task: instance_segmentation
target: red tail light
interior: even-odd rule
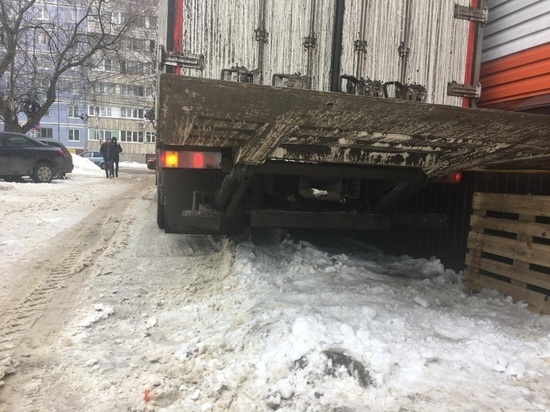
[[[204,168],[205,163],[204,158],[204,154],[200,152],[196,152],[192,154],[192,168],[196,168],[200,169]]]
[[[456,184],[460,184],[462,180],[462,173],[463,172],[459,171],[458,172],[454,172],[447,175],[443,177],[436,181],[436,183]]]
[[[218,152],[183,151],[177,151],[161,150],[158,157],[159,163],[159,167],[164,168],[174,168],[197,169],[221,169],[222,154]]]

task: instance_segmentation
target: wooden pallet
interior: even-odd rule
[[[550,314],[550,196],[539,196],[476,192],[473,197],[468,244],[468,253],[466,257],[465,285],[476,292],[484,288],[496,289],[510,296],[516,301],[524,301],[529,304],[529,308],[541,314]]]

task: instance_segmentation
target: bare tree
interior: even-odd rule
[[[60,88],[67,87],[62,83],[64,78],[75,78],[96,62],[94,56],[117,51],[124,36],[137,22],[140,17],[139,9],[136,13],[136,3],[128,0],[59,0],[55,1],[33,0],[0,0],[0,119],[4,121],[5,130],[25,133],[37,125],[55,101]]]

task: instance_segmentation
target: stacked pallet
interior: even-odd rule
[[[473,197],[468,244],[468,252],[466,259],[465,285],[476,292],[484,288],[496,289],[510,296],[516,301],[524,301],[529,304],[530,309],[542,314],[550,314],[550,196],[539,196],[476,192]]]

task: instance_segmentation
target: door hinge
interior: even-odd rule
[[[474,8],[466,6],[462,6],[458,4],[455,4],[454,9],[454,17],[458,19],[462,19],[471,21],[480,22],[484,26],[486,25],[488,18],[488,8]]]
[[[480,82],[475,85],[460,84],[455,81],[447,83],[447,95],[452,96],[463,97],[468,98],[479,99],[481,95],[481,86]]]
[[[162,69],[163,66],[172,66],[188,68],[196,69],[201,70],[204,68],[204,56],[202,55],[191,53],[187,53],[167,52],[161,45],[160,50],[160,61],[159,65]]]

